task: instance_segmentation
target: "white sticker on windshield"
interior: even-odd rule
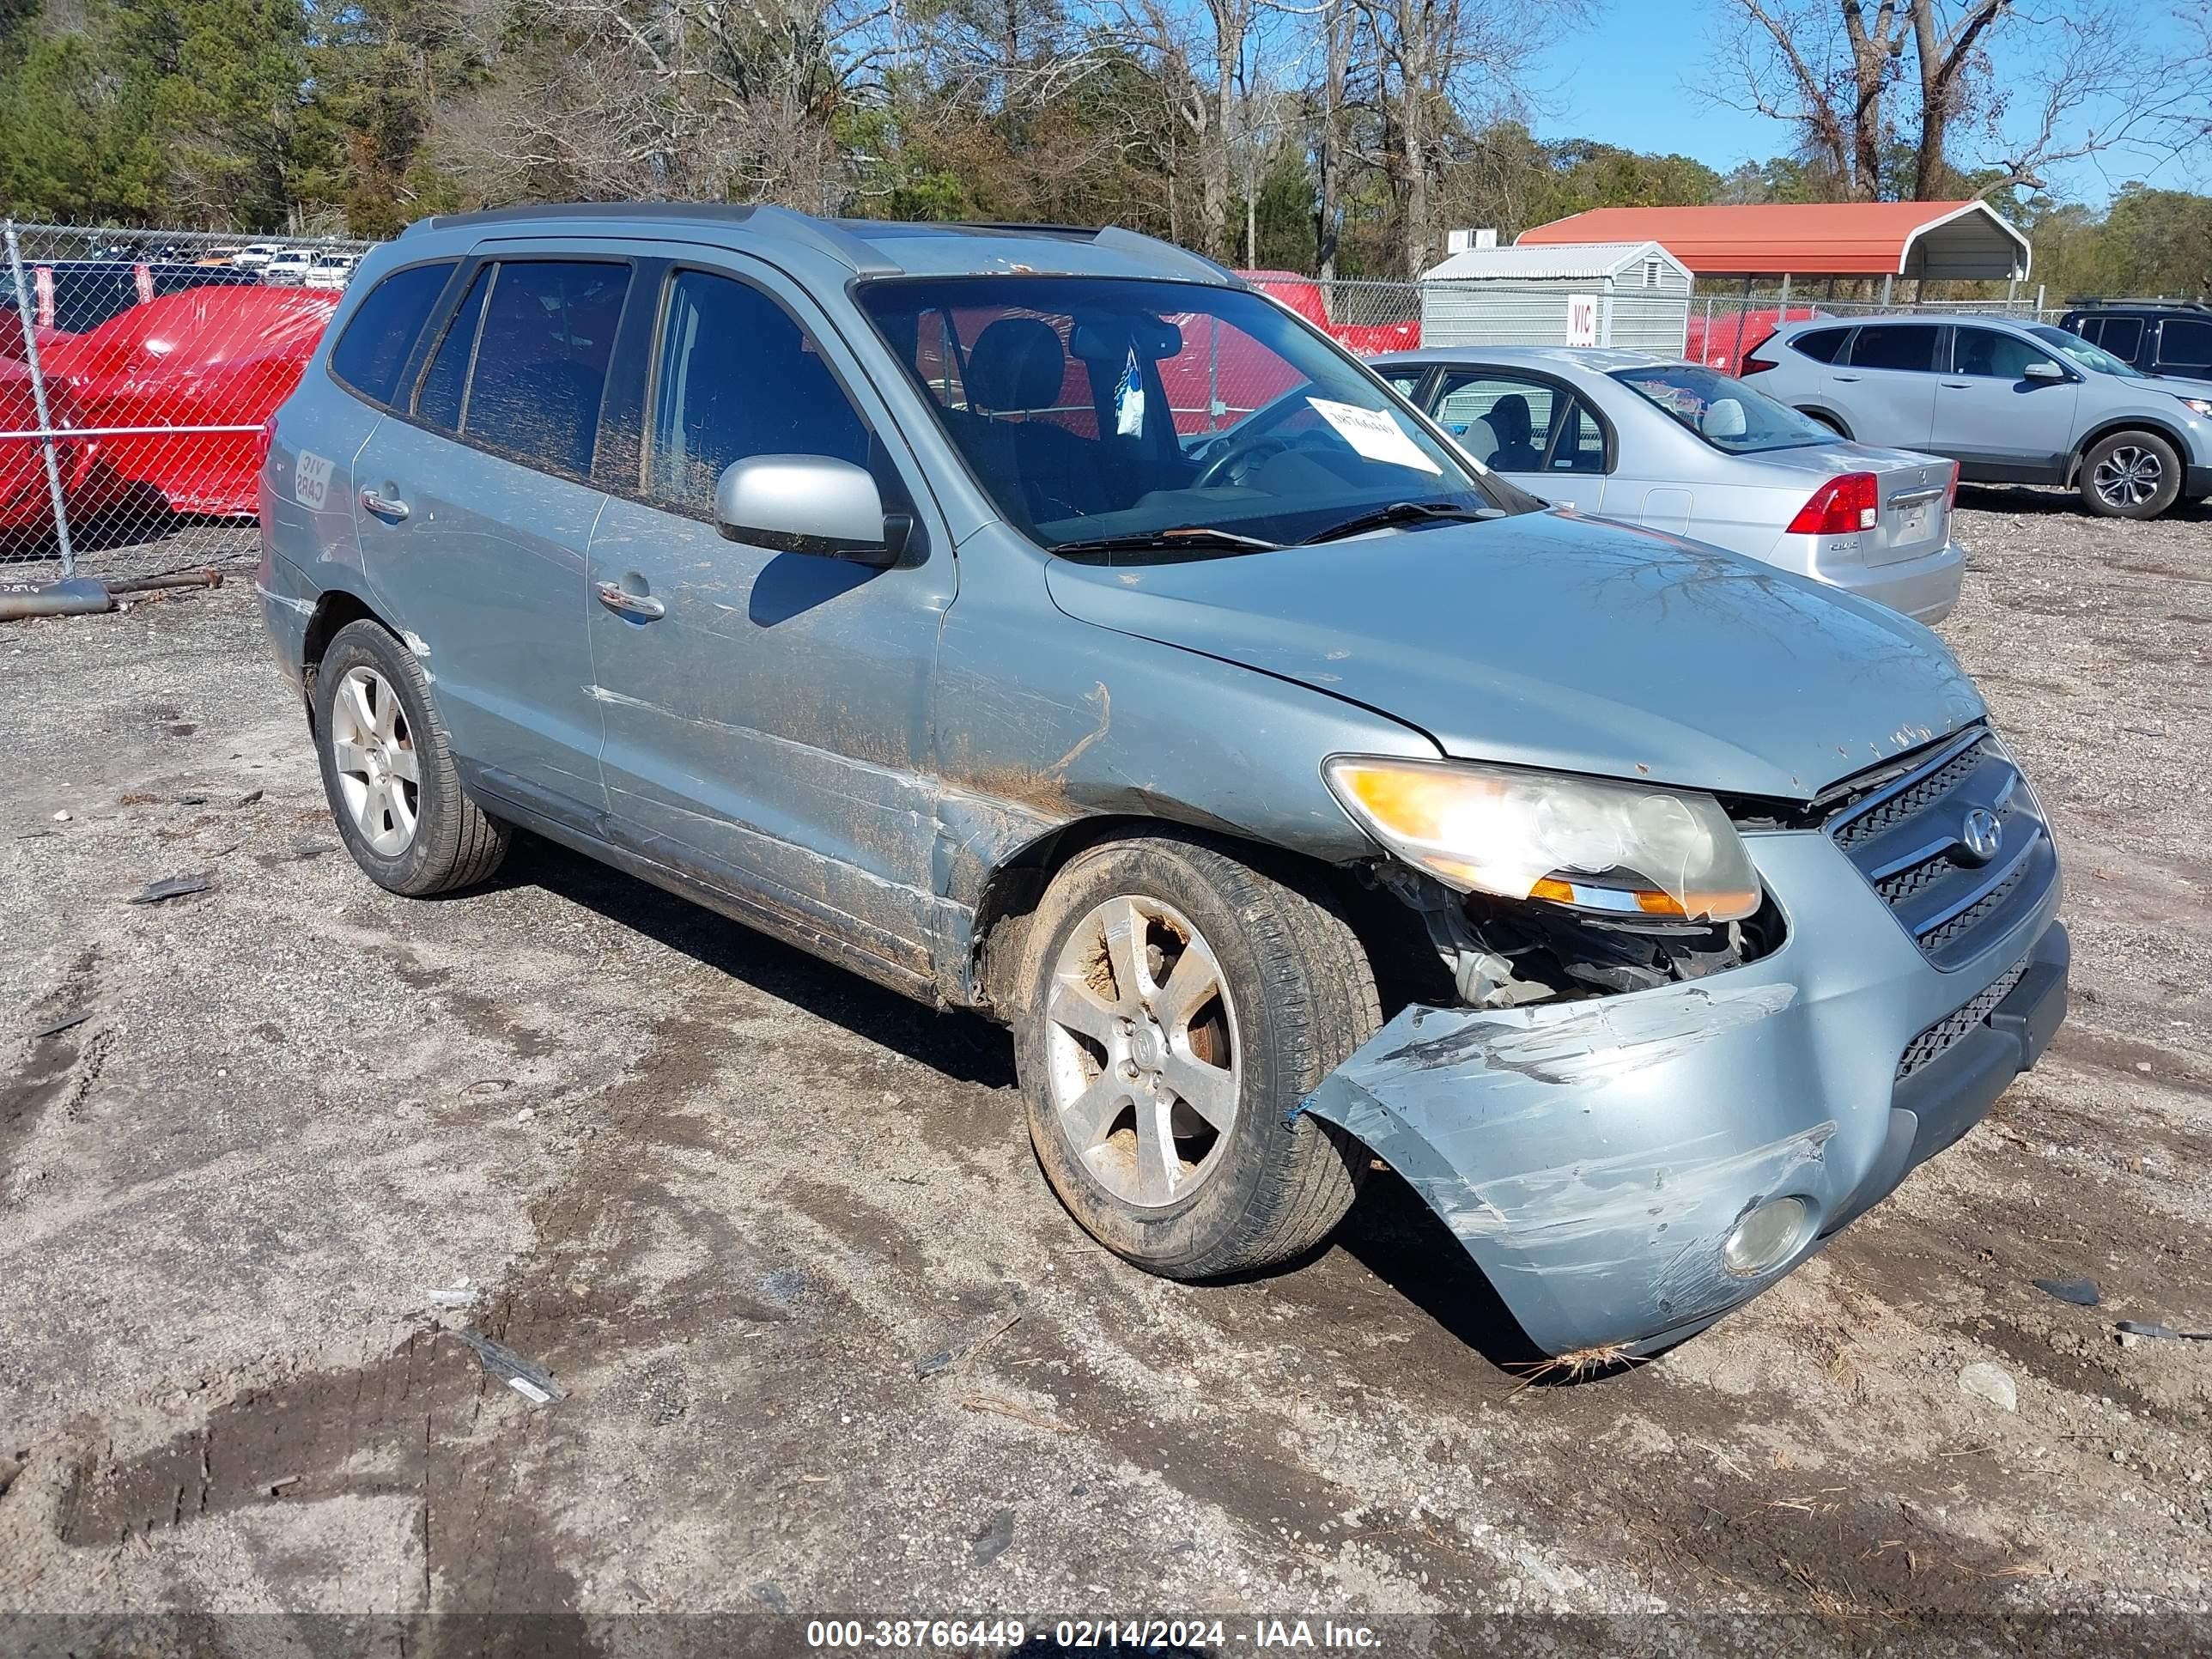
[[[1442,468],[1421,451],[1389,411],[1369,410],[1335,401],[1309,396],[1307,402],[1358,453],[1366,459],[1440,475]]]
[[[1146,397],[1136,354],[1132,347],[1123,373],[1115,388],[1116,434],[1123,436],[1142,435]]]

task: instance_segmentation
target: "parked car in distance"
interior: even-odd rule
[[[1973,685],[1934,634],[1887,608],[1668,533],[1558,513],[1465,459],[1443,431],[1318,330],[1204,258],[1130,232],[823,221],[775,208],[631,204],[429,219],[368,255],[306,377],[269,426],[258,588],[276,663],[301,688],[337,833],[370,879],[422,896],[486,879],[521,824],[934,1006],[978,1009],[1011,1024],[1032,1146],[1053,1189],[1094,1237],[1150,1272],[1200,1280],[1291,1261],[1328,1234],[1378,1155],[1435,1208],[1540,1350],[1649,1352],[1700,1328],[1773,1283],[1974,1123],[2062,1018],[2068,953],[2051,836]],[[1282,388],[1235,420],[1185,429],[1163,368],[1189,386],[1226,338]],[[857,1133],[821,1155],[866,1158]]]
[[[1474,459],[1553,504],[1692,538],[1836,586],[1931,623],[1948,614],[1959,595],[1966,555],[1948,537],[1956,465],[1923,455],[1857,445],[1711,368],[1619,349],[1547,347],[1442,348],[1376,359],[1375,370],[1444,427]]]
[[[259,277],[263,283],[274,286],[299,286],[304,283],[307,275],[320,256],[307,249],[289,248],[279,252],[259,267]]]
[[[296,386],[337,303],[332,293],[203,285],[132,307],[88,333],[42,346],[41,367],[50,382],[67,385],[85,428],[114,434],[96,441],[106,464],[126,481],[157,490],[173,512],[223,516],[247,516],[256,512],[259,428]],[[168,428],[197,428],[172,436]]]
[[[324,252],[317,256],[302,274],[302,286],[313,289],[340,290],[346,287],[359,262],[359,255]]]
[[[2194,303],[2120,302],[2087,304],[2066,313],[2058,325],[2146,374],[2212,381],[2212,305]]]
[[[287,245],[279,243],[257,243],[248,245],[236,251],[231,257],[231,262],[240,268],[258,270],[279,255],[289,251]]]
[[[175,263],[103,259],[41,261],[28,267],[38,326],[71,334],[85,332],[143,301],[198,286],[249,285],[256,280],[249,274]]]
[[[1781,328],[1744,366],[1763,391],[1854,439],[1922,451],[1957,460],[1966,481],[2050,484],[2074,488],[2093,514],[2137,519],[2156,518],[2179,500],[2212,497],[2212,382],[2152,378],[2080,337],[2049,325],[1993,317],[1913,315],[1793,325]]]

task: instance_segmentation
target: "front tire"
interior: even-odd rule
[[[1325,1238],[1351,1206],[1368,1163],[1365,1152],[1332,1125],[1288,1112],[1381,1025],[1374,976],[1358,939],[1323,892],[1267,877],[1205,840],[1165,833],[1102,845],[1073,859],[1045,894],[1031,927],[1016,1044],[1033,1146],[1049,1182],[1077,1222],[1110,1249],[1156,1274],[1190,1280],[1259,1269],[1298,1255]]]
[[[340,836],[360,867],[381,887],[407,896],[427,896],[472,884],[490,877],[506,855],[512,835],[508,826],[484,813],[463,791],[445,730],[431,700],[428,680],[413,653],[378,623],[361,619],[335,635],[318,669],[313,689],[317,746],[326,795]]]
[[[2167,511],[2178,499],[2184,481],[2180,459],[2170,443],[2158,434],[2143,430],[2113,434],[2094,443],[2082,459],[2077,483],[2080,495],[2089,511],[2100,516],[2148,520]]]

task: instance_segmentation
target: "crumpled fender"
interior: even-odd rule
[[[1761,960],[1703,980],[1626,994],[1492,1011],[1407,1006],[1297,1105],[1359,1138],[1414,1188],[1468,1251],[1534,1346],[1555,1354],[1684,1335],[1769,1287],[1902,1175],[1890,1142],[1897,1060],[1911,1036],[1951,1012],[2027,954],[2051,918],[2057,894],[1966,971],[1937,973],[1826,836],[1800,833],[1747,836],[1747,845],[1790,924],[1782,947]],[[1722,1249],[1738,1220],[1763,1200],[1787,1194],[1807,1200],[1811,1213],[1797,1247],[1768,1273],[1747,1277],[1729,1272]]]

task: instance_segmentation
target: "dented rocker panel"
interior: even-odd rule
[[[1465,1246],[1536,1347],[1551,1353],[1640,1343],[1694,1328],[1765,1290],[1905,1174],[1893,1140],[1898,1059],[1911,1039],[2057,935],[2057,994],[2063,997],[2063,932],[2052,927],[2057,886],[1962,973],[1941,974],[1927,964],[1826,836],[1807,832],[1747,836],[1754,861],[1790,922],[1783,947],[1759,961],[1698,981],[1626,995],[1495,1011],[1409,1006],[1298,1105],[1353,1133],[1401,1173]],[[1748,1279],[1730,1274],[1721,1258],[1723,1239],[1752,1205],[1783,1194],[1810,1200],[1814,1212],[1796,1249],[1775,1270]]]

